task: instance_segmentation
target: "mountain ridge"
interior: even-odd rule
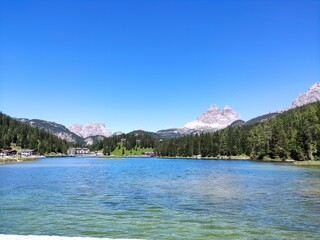
[[[30,124],[31,126],[39,128],[47,131],[48,132],[53,134],[66,141],[74,143],[79,142],[83,143],[83,138],[75,133],[69,130],[68,128],[61,124],[51,121],[49,121],[38,119],[37,119],[17,118],[15,119],[21,122]]]
[[[320,83],[318,82],[316,82],[310,87],[306,93],[302,93],[298,95],[298,97],[294,100],[290,106],[282,109],[277,112],[282,112],[298,107],[303,106],[307,104],[315,102],[320,101]]]
[[[310,102],[315,102],[320,100],[320,83],[317,82],[312,85],[306,93],[302,93],[293,101],[292,105],[279,111],[258,116],[245,122],[242,122],[240,115],[227,105],[222,109],[220,109],[214,104],[205,112],[198,116],[195,120],[188,122],[181,128],[174,128],[158,130],[156,134],[163,138],[174,138],[189,135],[193,135],[208,132],[213,132],[224,128],[232,124],[241,125],[249,125],[262,122],[274,117],[283,112],[301,106],[308,104]],[[68,128],[63,125],[54,122],[37,119],[33,119],[19,118],[18,120],[22,122],[27,122],[33,126],[44,129],[51,133],[52,133],[61,138],[73,143],[77,142],[91,144],[104,138],[123,134],[125,133],[119,131],[114,133],[107,129],[104,123],[89,123],[84,125],[78,124],[74,124],[71,126],[76,126],[75,129],[71,127]]]

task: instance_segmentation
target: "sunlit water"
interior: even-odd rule
[[[47,158],[32,162],[0,165],[0,234],[21,234],[96,237],[157,239],[202,239],[225,238],[268,238],[299,239],[312,238],[316,239],[320,237],[320,169],[294,166],[289,164],[223,160],[219,161],[140,158],[133,159],[104,160],[89,158]]]

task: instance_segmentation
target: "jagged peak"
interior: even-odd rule
[[[316,89],[320,91],[320,82],[317,82],[315,83],[310,87],[309,92],[311,90],[315,90]]]
[[[219,109],[217,105],[216,104],[212,104],[209,109]]]
[[[220,129],[225,127],[229,125],[233,122],[237,120],[240,120],[240,114],[234,111],[231,107],[227,105],[222,109],[221,109],[215,104],[213,104],[208,110],[200,115],[196,120],[189,122],[183,126],[185,127],[183,128],[192,129]]]
[[[291,106],[285,108],[278,111],[279,112],[283,112],[288,110],[291,109],[305,105],[309,103],[320,101],[320,83],[318,82],[316,82],[310,87],[306,93],[303,93],[299,94],[297,98],[292,102]]]

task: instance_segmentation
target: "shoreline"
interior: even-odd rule
[[[112,238],[105,238],[87,237],[76,237],[58,236],[39,235],[10,235],[0,234],[0,239],[3,240],[47,240],[45,239],[52,240],[112,240]],[[118,240],[133,240],[135,239],[121,238]]]
[[[319,166],[320,168],[320,161],[315,161],[310,160],[306,161],[294,161],[292,164],[296,166]]]
[[[154,158],[171,159],[178,159],[201,160],[237,160],[261,162],[285,163],[291,164],[297,166],[319,166],[320,168],[320,161],[305,160],[305,161],[290,160],[288,159],[284,160],[278,159],[264,159],[260,160],[256,159],[251,159],[250,157],[246,156],[231,156],[209,157],[198,157],[194,156],[190,157],[181,157],[175,156],[177,157],[156,157]],[[35,161],[39,159],[44,157],[48,158],[67,157],[76,157],[74,156],[68,156],[64,155],[60,156],[56,156],[50,155],[52,156],[43,156],[21,157],[14,157],[8,156],[4,157],[0,157],[0,164],[16,163],[23,162]],[[104,157],[97,157],[97,159],[104,160],[116,159],[133,158],[148,158],[150,157],[138,156],[106,156]]]
[[[0,157],[0,164],[12,163],[25,162],[33,161],[37,160],[42,157],[37,156],[33,156],[31,157]]]
[[[308,160],[302,161],[287,159],[283,160],[279,159],[264,159],[260,160],[256,159],[252,159],[248,156],[232,156],[208,157],[180,157],[176,156],[178,157],[158,157],[156,158],[173,159],[181,159],[200,160],[237,160],[242,161],[240,160],[248,161],[263,162],[282,163],[286,163],[291,164],[297,166],[320,166],[320,161],[316,161]]]

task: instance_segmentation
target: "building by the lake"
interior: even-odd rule
[[[69,148],[67,154],[70,156],[84,156],[89,155],[91,154],[89,149],[87,148],[82,148],[79,147],[75,148]]]
[[[25,156],[26,157],[35,155],[36,153],[35,149],[22,149],[21,152],[21,156]]]

